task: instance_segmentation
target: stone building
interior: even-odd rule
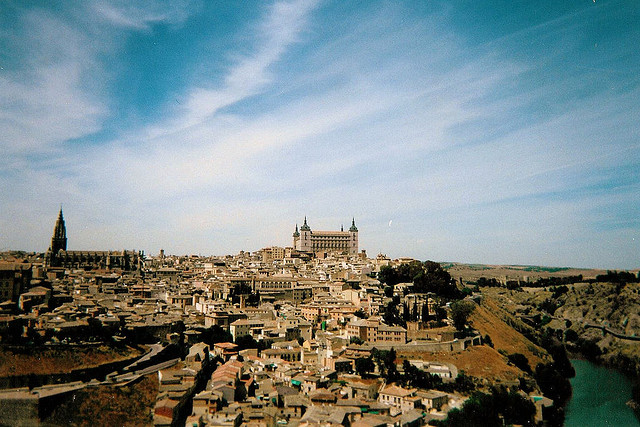
[[[344,231],[342,227],[340,231],[312,231],[308,224],[305,216],[303,225],[298,229],[297,224],[293,236],[293,248],[302,252],[331,252],[344,253],[350,255],[357,255],[358,251],[358,230],[355,224],[355,220],[352,218],[352,224],[348,231]]]

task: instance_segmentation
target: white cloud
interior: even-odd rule
[[[637,164],[637,90],[622,96],[612,91],[552,103],[560,114],[546,113],[539,107],[581,77],[573,75],[560,83],[527,81],[536,65],[513,62],[501,49],[499,41],[479,49],[470,49],[462,38],[447,31],[446,16],[406,19],[391,12],[398,6],[390,4],[326,37],[313,13],[322,13],[315,1],[287,1],[267,6],[262,21],[241,27],[244,40],[252,40],[252,48],[241,56],[223,57],[229,68],[218,81],[195,80],[179,97],[180,105],[164,106],[166,117],[99,146],[60,149],[60,162],[6,162],[14,175],[25,167],[24,179],[40,187],[65,188],[52,194],[28,189],[31,183],[15,186],[26,194],[11,210],[12,215],[39,199],[57,208],[58,199],[68,199],[87,229],[75,232],[81,246],[133,246],[153,252],[160,247],[186,252],[251,250],[271,243],[288,244],[292,224],[308,213],[317,225],[349,220],[354,215],[362,231],[364,249],[441,260],[553,263],[554,257],[587,266],[594,257],[572,255],[585,240],[597,248],[596,238],[579,240],[614,211],[605,198],[593,197],[585,187],[607,185],[606,169]],[[41,127],[31,129],[31,135],[49,132],[48,146],[99,130],[105,101],[86,87],[85,73],[92,70],[95,53],[72,50],[43,75],[35,74],[36,90],[10,75],[0,82],[33,118],[42,110]],[[125,30],[148,30],[157,22],[184,23],[182,14],[119,4],[103,9],[99,18]],[[0,120],[21,121],[16,109],[2,109]],[[65,46],[76,46],[83,36],[72,31]],[[52,120],[64,116],[60,129]],[[3,185],[17,182],[5,175]]]
[[[124,0],[108,2],[102,1],[92,1],[90,8],[91,10],[113,25],[136,30],[149,30],[152,24],[164,23],[175,25],[182,24],[192,12],[199,7],[197,1],[187,0],[173,0],[169,2],[160,0],[139,0],[132,2]]]
[[[0,145],[7,153],[16,153],[34,150],[50,150],[57,144],[70,139],[83,137],[100,129],[100,124],[106,113],[106,108],[96,91],[88,89],[89,75],[96,66],[94,59],[95,51],[86,35],[47,12],[35,11],[24,15],[25,30],[21,37],[23,50],[17,66],[9,68],[0,75],[0,125],[3,129]]]

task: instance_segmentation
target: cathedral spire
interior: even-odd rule
[[[63,215],[62,206],[61,206],[57,220],[55,225],[51,243],[51,250],[55,255],[60,250],[66,251],[67,243],[66,233],[66,229]]]
[[[355,224],[355,218],[352,219],[352,224],[349,230],[351,232],[357,232],[358,230]]]

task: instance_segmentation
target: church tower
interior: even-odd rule
[[[49,248],[45,255],[45,264],[49,267],[58,267],[60,263],[60,259],[58,257],[60,250],[65,251],[67,246],[66,229],[62,209],[60,207],[59,215],[55,225],[50,247]]]
[[[358,230],[355,224],[355,218],[353,218],[351,227],[349,228],[350,240],[350,245],[349,254],[352,255],[356,255],[358,252]]]
[[[64,220],[63,216],[62,207],[59,212],[59,215],[55,225],[53,236],[51,241],[51,245],[50,249],[54,256],[58,254],[59,250],[66,251],[67,245],[66,229]]]

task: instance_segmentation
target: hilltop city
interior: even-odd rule
[[[87,411],[85,422],[99,416],[98,423],[128,423],[164,426],[311,425],[388,426],[456,425],[456,417],[470,417],[470,411],[509,424],[555,424],[568,396],[558,388],[570,375],[566,353],[553,335],[538,336],[534,326],[556,321],[540,317],[553,309],[525,309],[525,303],[511,313],[498,303],[507,291],[527,285],[538,286],[589,284],[583,276],[544,279],[532,277],[456,279],[439,263],[406,258],[392,259],[380,253],[371,259],[359,246],[355,217],[347,230],[314,231],[306,218],[294,227],[291,247],[265,247],[257,251],[210,257],[164,254],[153,256],[134,250],[69,250],[64,215],[60,208],[49,249],[44,253],[5,253],[0,264],[0,334],[4,353],[0,407],[2,424],[65,423]],[[138,409],[123,409],[139,397]],[[502,292],[487,300],[491,288]],[[562,329],[572,327],[562,319]],[[553,292],[569,292],[554,286]]]

